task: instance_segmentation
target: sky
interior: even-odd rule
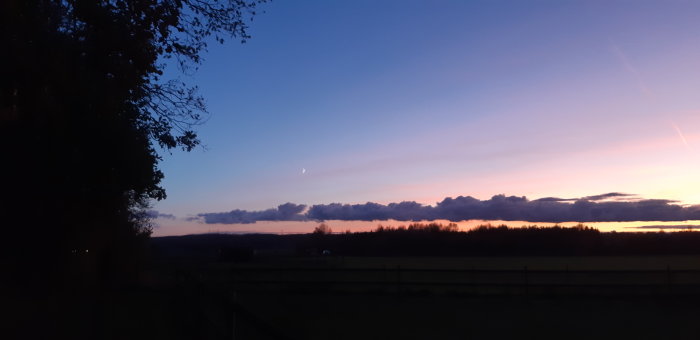
[[[204,146],[193,151],[165,153],[161,166],[168,198],[153,205],[164,218],[157,218],[156,236],[224,230],[277,232],[284,229],[305,230],[317,222],[273,222],[249,224],[207,224],[202,214],[241,211],[263,211],[288,202],[307,205],[413,202],[432,207],[447,197],[469,196],[487,202],[495,195],[526,197],[532,201],[545,197],[580,198],[606,193],[625,193],[636,199],[664,199],[663,204],[700,205],[700,22],[700,1],[289,1],[279,0],[264,5],[249,27],[252,38],[243,45],[232,40],[222,45],[211,45],[198,72],[180,78],[199,87],[211,115],[197,130]]]

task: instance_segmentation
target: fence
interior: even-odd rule
[[[321,292],[439,293],[449,293],[483,295],[528,295],[532,294],[559,295],[579,294],[588,295],[700,295],[700,270],[530,270],[526,267],[516,270],[450,269],[414,269],[397,267],[376,268],[319,268],[297,267],[262,268],[251,267],[243,268],[239,267],[207,274],[206,281],[233,286],[236,290],[279,290]]]

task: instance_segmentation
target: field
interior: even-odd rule
[[[541,339],[696,339],[700,331],[697,321],[697,300],[665,299],[639,299],[600,297],[571,297],[566,299],[546,297],[509,297],[501,296],[479,297],[461,297],[410,295],[399,296],[371,295],[271,294],[253,294],[241,299],[241,304],[254,315],[264,320],[280,334],[297,339]]]
[[[313,252],[313,236],[257,236],[225,237],[206,235],[181,238],[156,239],[151,258],[144,258],[138,279],[102,287],[76,276],[66,277],[68,291],[23,290],[24,296],[5,289],[4,308],[10,316],[6,333],[16,333],[18,338],[49,338],[58,331],[77,339],[469,339],[519,338],[530,339],[700,339],[700,255],[496,256],[351,256]],[[46,321],[36,328],[35,318],[23,319],[11,316],[30,314]],[[414,249],[397,243],[398,250]],[[659,242],[673,238],[662,234]]]
[[[700,339],[700,256],[480,257],[400,257],[268,256],[237,263],[186,258],[155,260],[138,285],[124,286],[108,293],[77,294],[76,300],[49,302],[49,308],[36,312],[54,323],[37,327],[32,324],[12,324],[10,330],[21,334],[16,338],[48,337],[55,328],[79,338],[124,339],[476,339]],[[23,303],[10,307],[30,310],[42,302],[41,294],[22,297]]]
[[[165,328],[169,338],[188,338],[193,337],[248,339],[490,339],[494,338],[555,339],[626,338],[649,339],[696,339],[700,334],[698,303],[700,303],[700,256],[617,257],[510,257],[470,258],[390,257],[382,258],[320,257],[272,257],[240,263],[173,263],[161,266],[151,277],[151,290],[146,299],[159,299],[168,306],[150,316],[153,320],[151,332]]]

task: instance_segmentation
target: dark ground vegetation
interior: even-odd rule
[[[464,233],[447,226],[415,225],[404,230],[382,229],[369,233],[277,235],[235,235],[213,234],[155,238],[151,239],[149,260],[133,282],[94,292],[97,300],[82,304],[88,285],[74,287],[76,304],[52,303],[50,294],[42,292],[23,296],[25,303],[14,307],[32,310],[35,300],[44,298],[41,320],[51,320],[41,328],[34,324],[12,323],[8,330],[25,338],[43,338],[58,330],[75,338],[135,339],[220,339],[465,339],[524,338],[528,339],[589,338],[692,339],[699,335],[697,305],[700,301],[700,252],[691,246],[699,242],[695,232],[622,234],[602,233],[585,227],[556,229],[487,227]],[[75,257],[81,261],[91,261],[89,252]],[[573,251],[561,244],[578,245]],[[539,248],[523,245],[537,243]]]
[[[0,239],[0,264],[3,274],[0,284],[0,297],[3,305],[2,338],[56,338],[89,339],[102,338],[108,316],[102,306],[109,305],[116,288],[136,283],[144,262],[151,228],[148,213],[150,202],[165,198],[165,190],[160,185],[163,175],[158,166],[161,155],[158,151],[179,148],[190,150],[199,143],[194,129],[206,113],[204,102],[194,87],[164,73],[168,65],[187,73],[196,68],[208,43],[230,37],[239,40],[248,39],[247,24],[259,1],[152,0],[4,0],[0,2],[0,143],[1,166],[0,213],[4,235]],[[136,327],[142,320],[123,319],[124,327]]]
[[[386,227],[380,226],[371,232],[341,233],[319,233],[292,235],[254,234],[239,235],[229,234],[206,234],[157,238],[152,241],[154,247],[173,256],[184,255],[197,257],[222,258],[251,255],[256,251],[300,255],[319,254],[326,249],[336,256],[549,256],[647,255],[661,255],[700,254],[700,232],[687,231],[679,232],[655,232],[605,233],[583,225],[572,227],[549,227],[527,226],[520,228],[484,225],[468,231],[458,231],[456,225],[428,224],[415,223],[405,227]]]

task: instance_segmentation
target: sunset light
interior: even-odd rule
[[[2,264],[3,322],[0,339],[295,339],[299,340],[488,339],[700,339],[700,90],[700,0],[0,0],[0,108]]]
[[[177,220],[160,221],[157,235],[208,230],[182,221],[189,215],[238,209],[263,210],[288,202],[306,204],[416,201],[425,205],[460,195],[486,199],[499,194],[531,197],[580,197],[609,192],[632,193],[644,198],[674,200],[681,204],[699,204],[700,138],[700,106],[696,95],[700,89],[700,38],[693,29],[697,21],[693,13],[680,5],[571,2],[564,6],[449,3],[435,8],[420,2],[407,7],[388,2],[366,12],[361,4],[347,4],[331,9],[322,17],[301,7],[277,4],[254,25],[256,37],[243,47],[234,44],[215,48],[196,76],[213,114],[201,131],[208,150],[165,157],[163,164],[169,196],[154,209],[179,216]],[[368,13],[362,26],[341,18],[345,10]],[[400,17],[429,20],[420,27],[407,24],[413,20],[379,19]],[[322,32],[300,22],[323,24]],[[286,34],[293,26],[300,34]],[[248,65],[242,69],[220,65]],[[247,126],[260,126],[254,132]]]

